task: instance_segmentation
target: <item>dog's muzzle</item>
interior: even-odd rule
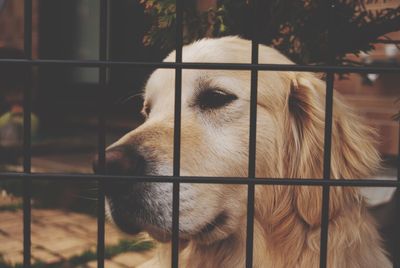
[[[147,214],[146,208],[146,204],[144,196],[149,193],[151,186],[147,183],[139,183],[115,179],[117,180],[106,180],[104,183],[104,189],[106,197],[110,210],[111,215],[116,225],[123,231],[132,234],[142,231],[146,222],[141,218]],[[145,175],[146,167],[146,162],[143,156],[141,156],[133,146],[117,146],[106,151],[105,158],[105,165],[104,169],[100,169],[97,156],[93,164],[94,173],[112,175],[138,176]]]

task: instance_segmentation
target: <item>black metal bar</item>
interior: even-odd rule
[[[333,83],[334,77],[333,73],[328,73],[326,83],[326,95],[325,106],[326,104],[325,113],[325,123],[324,146],[324,157],[323,176],[324,180],[330,180],[331,166],[331,143],[332,131],[333,89]],[[327,254],[328,244],[328,237],[329,215],[329,203],[330,189],[329,185],[324,185],[322,190],[323,190],[322,200],[321,223],[320,255],[320,267],[326,267]]]
[[[176,66],[175,71],[175,94],[174,117],[174,135],[173,168],[173,176],[180,177],[180,154],[181,124],[181,107],[182,85],[182,68]],[[171,266],[174,268],[179,266],[179,216],[180,194],[180,185],[178,181],[173,181],[173,199],[172,222],[172,229]],[[176,54],[175,63],[182,63],[183,32],[183,0],[176,0],[176,37],[175,41],[176,49],[175,47]]]
[[[400,184],[398,186],[397,184],[397,189],[395,194],[396,206],[396,211],[395,209],[396,215],[395,219],[396,225],[396,236],[397,238],[394,247],[395,256],[393,256],[394,261],[393,266],[395,268],[400,268]],[[400,183],[400,120],[398,125],[399,127],[398,147],[397,164],[397,182],[399,182]]]
[[[26,59],[0,59],[0,64],[19,64],[35,66],[49,65],[54,67],[61,66],[93,67],[108,66],[122,66],[129,67],[158,68],[173,69],[180,67],[183,69],[201,69],[224,70],[245,70],[286,71],[309,72],[323,72],[346,73],[362,73],[366,74],[371,73],[400,73],[400,67],[394,66],[387,67],[379,66],[354,66],[318,65],[305,65],[283,64],[257,64],[235,63],[202,63],[186,62],[182,63],[166,62],[145,62],[123,61],[108,61],[86,60],[50,60],[38,59],[34,60]]]
[[[334,77],[334,73],[328,71],[326,81],[325,115],[324,144],[323,176],[324,180],[330,180],[331,172],[331,153],[332,131],[333,105],[333,95]],[[330,188],[328,184],[323,186],[322,201],[320,242],[320,268],[326,268],[327,264],[328,244],[329,211]],[[331,36],[332,28],[334,21],[334,16],[335,0],[326,1],[327,7],[327,35],[328,57],[328,63],[333,64],[335,61],[335,52],[333,44],[333,39]]]
[[[184,183],[215,184],[231,184],[246,185],[253,183],[256,185],[287,185],[310,186],[322,186],[326,185],[335,186],[358,187],[396,187],[400,186],[400,181],[394,180],[356,180],[352,179],[346,180],[330,180],[303,178],[305,179],[277,178],[264,178],[250,179],[246,177],[224,177],[178,176],[130,176],[86,174],[68,174],[46,173],[0,173],[0,180],[19,180],[24,178],[28,178],[36,181],[43,180],[63,181],[67,180],[79,182],[80,181],[96,181],[100,180],[104,181],[127,182],[146,182],[169,183],[175,182]]]
[[[175,95],[175,110],[174,133],[174,152],[173,171],[173,175],[179,177],[180,175],[180,142],[181,114],[180,116],[181,110],[181,88],[181,78],[182,70],[176,69],[175,78],[175,84],[176,88]],[[180,185],[178,181],[173,181],[173,195],[172,226],[172,263],[172,267],[178,267],[179,261],[179,207],[180,189]]]
[[[106,102],[106,91],[108,80],[108,66],[101,66],[99,69],[99,90],[100,88],[98,103],[98,163],[98,171],[100,174],[104,174],[106,170],[105,148],[106,144],[106,130],[105,107],[107,107]],[[105,250],[105,201],[104,184],[102,180],[98,180],[98,193],[97,222],[98,226],[97,239],[97,264],[98,268],[104,268]],[[107,61],[108,57],[108,40],[109,36],[108,32],[109,8],[109,0],[100,0],[100,10],[99,23],[100,27],[99,32],[99,59],[102,61]]]
[[[257,98],[258,70],[251,70],[251,79],[250,110],[249,139],[248,175],[248,179],[254,179],[256,175],[256,155],[257,111]],[[246,268],[253,268],[254,224],[254,207],[255,183],[248,183],[247,204],[247,213],[246,236]],[[257,0],[251,0],[253,17],[252,26],[253,27],[252,32],[251,63],[255,65],[258,63],[259,50],[257,36]]]
[[[24,173],[31,174],[31,98],[32,76],[32,70],[30,70],[24,88],[24,101],[23,105],[24,107],[23,111],[24,117],[24,129],[23,152],[24,156],[23,161],[23,167]],[[31,267],[31,189],[32,181],[28,176],[23,179],[23,264],[25,268]],[[32,59],[32,0],[24,0],[24,57],[28,60]]]

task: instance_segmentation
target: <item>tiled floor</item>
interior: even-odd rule
[[[67,260],[74,256],[77,256],[88,250],[95,250],[96,246],[97,226],[97,222],[96,218],[83,214],[61,211],[62,210],[34,209],[32,212],[32,232],[31,236],[32,244],[32,258],[33,262],[55,263]],[[22,211],[18,210],[14,212],[8,211],[0,212],[0,252],[6,262],[14,264],[22,262],[23,243],[22,230]],[[150,258],[153,254],[152,250],[138,253],[134,252],[123,253],[114,257],[107,261],[106,267],[111,268],[134,267]],[[121,239],[129,239],[134,237],[129,237],[119,232],[111,225],[106,223],[106,237],[112,239],[106,239],[106,243],[109,245],[117,244]],[[80,266],[81,267],[93,267],[93,261]]]
[[[71,257],[79,255],[88,250],[95,250],[97,243],[97,219],[89,215],[85,214],[70,212],[58,208],[50,209],[39,209],[33,208],[32,213],[31,238],[32,244],[32,262],[56,263],[70,259]],[[23,248],[22,225],[23,217],[21,208],[14,211],[0,211],[0,256],[7,262],[13,264],[22,263],[23,257]],[[59,173],[92,173],[91,165],[93,158],[93,153],[74,153],[72,154],[57,154],[38,156],[34,156],[32,160],[32,172]],[[121,268],[134,267],[138,265],[151,257],[154,254],[152,250],[138,253],[134,252],[128,252],[120,254],[106,261],[105,267],[110,268]],[[123,239],[133,239],[133,237],[120,233],[112,224],[107,223],[105,229],[106,246],[116,245]],[[0,189],[0,207],[16,204],[17,206],[22,203],[21,198],[12,197]],[[77,268],[85,268],[96,267],[96,261],[89,262],[75,267]],[[22,172],[22,166],[8,166],[9,171],[18,172]]]

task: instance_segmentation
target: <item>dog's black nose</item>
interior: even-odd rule
[[[130,146],[117,146],[106,151],[105,156],[105,167],[101,168],[97,156],[93,163],[93,169],[95,173],[103,174],[116,175],[143,175],[145,171],[145,160],[135,149]]]
[[[106,151],[105,158],[105,168],[100,168],[98,159],[98,155],[93,163],[93,168],[94,172],[99,174],[116,175],[132,175],[137,176],[145,174],[145,160],[134,148],[127,146],[119,146],[110,149]],[[128,193],[134,188],[138,186],[138,184],[133,182],[114,180],[107,180],[104,184],[104,188],[106,196],[114,196],[123,195],[124,193]]]

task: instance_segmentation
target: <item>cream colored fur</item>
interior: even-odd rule
[[[183,70],[182,87],[182,101],[181,174],[188,176],[247,176],[250,87],[250,71],[204,70]],[[325,107],[325,83],[312,73],[265,71],[258,71],[258,95],[256,177],[261,178],[322,178]],[[315,186],[277,186],[256,186],[254,242],[254,267],[286,268],[291,267],[318,267],[321,217],[322,188]],[[180,267],[200,268],[245,267],[246,215],[247,186],[195,184],[181,193],[181,221],[182,235],[180,255]],[[332,187],[330,193],[328,263],[329,268],[384,268],[392,266],[385,254],[374,222],[366,210],[363,199],[355,188]],[[157,175],[171,175],[173,141],[174,69],[158,69],[152,74],[145,88],[145,103],[151,111],[145,123],[118,141],[115,145],[138,142],[152,158],[158,160]],[[331,173],[332,179],[356,179],[368,177],[379,166],[379,157],[375,147],[375,135],[335,91],[334,102]],[[235,37],[226,37],[218,39],[204,39],[183,48],[183,61],[190,62],[250,63],[251,53],[251,42]],[[225,108],[204,114],[194,108],[193,99],[199,80],[206,81],[210,86],[226,89],[238,96],[238,100]],[[195,231],[223,210],[230,217],[226,224],[208,236],[196,236]],[[265,46],[259,46],[259,63],[294,64],[276,50]],[[160,244],[160,253],[142,267],[162,268],[170,266],[170,243]],[[165,61],[174,61],[175,56],[173,52]]]

